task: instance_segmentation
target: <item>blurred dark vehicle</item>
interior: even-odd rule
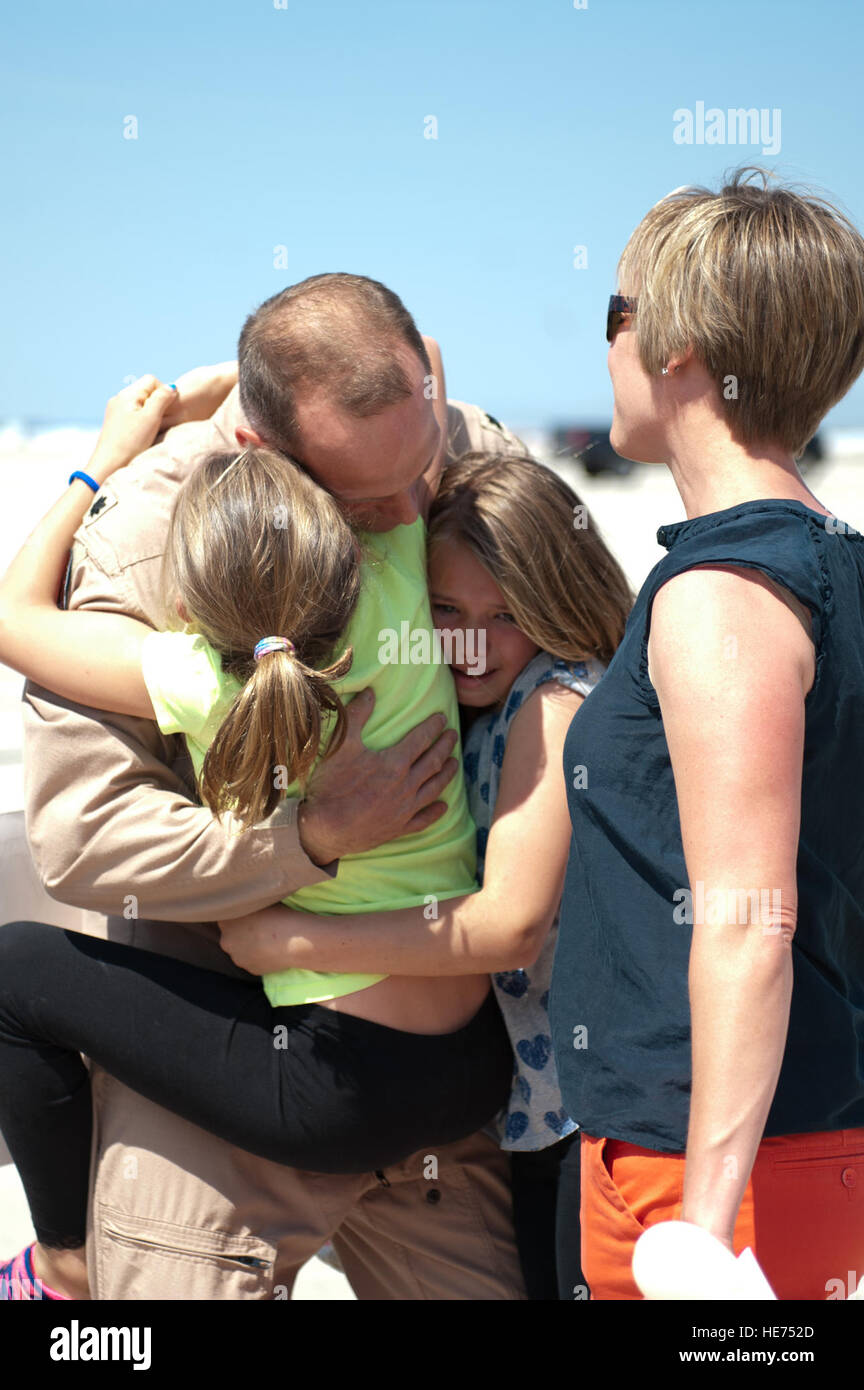
[[[554,430],[552,435],[556,457],[567,458],[576,463],[580,463],[588,474],[594,476],[605,473],[621,476],[629,474],[635,466],[633,461],[619,456],[611,446],[609,430],[585,426],[563,426]],[[799,462],[805,467],[823,462],[825,457],[824,445],[817,432],[809,442]]]
[[[817,432],[808,443],[798,464],[805,466],[805,470],[808,465],[818,464],[823,462],[825,458],[825,450],[823,442]]]
[[[555,455],[581,464],[590,476],[609,473],[621,476],[629,474],[635,465],[631,460],[620,457],[611,446],[608,429],[574,426],[562,426],[553,431]]]

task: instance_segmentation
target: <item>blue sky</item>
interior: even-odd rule
[[[849,0],[586,0],[451,0],[167,0],[64,3],[30,0],[6,15],[0,78],[6,205],[1,234],[6,318],[0,417],[81,422],[100,419],[104,401],[129,376],[152,370],[170,381],[187,367],[232,356],[245,313],[281,287],[319,271],[348,270],[381,278],[400,294],[421,326],[442,343],[449,392],[518,425],[608,420],[611,408],[603,324],[618,255],[634,225],[657,198],[684,182],[716,184],[725,169],[754,161],[827,191],[864,228],[861,20]],[[705,107],[780,109],[781,150],[765,157],[760,145],[677,144],[673,112]],[[837,426],[864,426],[864,385],[857,385],[829,419]],[[587,267],[574,269],[575,246],[587,248]],[[437,139],[424,138],[430,115],[437,119]]]

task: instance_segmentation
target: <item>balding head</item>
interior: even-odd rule
[[[338,273],[314,276],[273,296],[248,318],[241,333],[238,352],[240,402],[251,429],[237,431],[241,442],[261,442],[288,455],[344,504],[344,510],[368,529],[384,529],[409,522],[417,516],[420,480],[437,453],[440,432],[431,402],[431,365],[424,341],[399,297],[380,283],[362,276]]]
[[[430,372],[428,354],[413,319],[396,294],[377,281],[358,275],[334,273],[313,276],[284,290],[263,303],[245,322],[238,344],[239,398],[249,423],[271,445],[302,459],[304,448],[297,405],[299,396],[326,396],[335,411],[362,420],[409,398],[414,386],[404,365],[406,350],[418,359],[426,374]]]

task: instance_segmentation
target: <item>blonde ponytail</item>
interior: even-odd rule
[[[335,657],[359,596],[361,550],[335,500],[290,460],[270,449],[249,448],[240,455],[214,454],[205,458],[177,495],[163,568],[163,591],[167,604],[179,599],[188,628],[202,635],[221,655],[223,670],[243,684],[207,751],[200,778],[201,798],[218,817],[229,810],[248,828],[272,813],[291,782],[305,787],[325,738],[330,735],[325,756],[336,751],[346,736],[345,712],[331,682],[347,674],[353,660],[353,647]],[[289,634],[291,650],[269,650],[256,662],[255,647],[267,634]]]
[[[253,825],[274,812],[284,789],[296,780],[304,791],[324,736],[325,716],[335,715],[335,725],[327,749],[328,756],[342,745],[347,727],[344,709],[330,682],[346,674],[352,664],[353,648],[349,647],[337,661],[323,671],[310,668],[286,651],[273,651],[257,663],[250,677],[237,696],[207,752],[199,781],[202,799],[218,817],[230,810],[246,825]]]

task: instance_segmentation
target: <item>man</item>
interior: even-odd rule
[[[524,1299],[512,1228],[507,1159],[486,1133],[408,1159],[381,1173],[344,1176],[304,1173],[248,1155],[136,1095],[93,1066],[94,1124],[88,1263],[91,1296],[100,1299],[226,1299],[288,1297],[299,1266],[330,1236],[358,1297],[383,1299]],[[455,734],[429,719],[393,749],[372,753],[362,747],[361,729],[371,707],[360,696],[349,705],[350,737],[323,766],[302,806],[289,801],[241,840],[192,800],[193,779],[181,740],[163,737],[153,723],[83,709],[30,685],[26,688],[27,822],[33,856],[45,888],[61,900],[108,916],[93,922],[92,931],[228,973],[237,971],[219,945],[215,922],[265,906],[338,870],[338,857],[430,825],[444,808],[437,798],[455,772]],[[258,442],[284,449],[336,496],[363,529],[388,530],[428,512],[444,459],[478,446],[523,451],[520,442],[475,407],[446,402],[437,344],[421,337],[400,300],[380,283],[352,275],[314,276],[267,301],[245,324],[239,346],[239,384],[208,422],[180,424],[102,489],[77,535],[65,588],[68,606],[118,610],[160,624],[159,568],[175,490],[205,452]]]

